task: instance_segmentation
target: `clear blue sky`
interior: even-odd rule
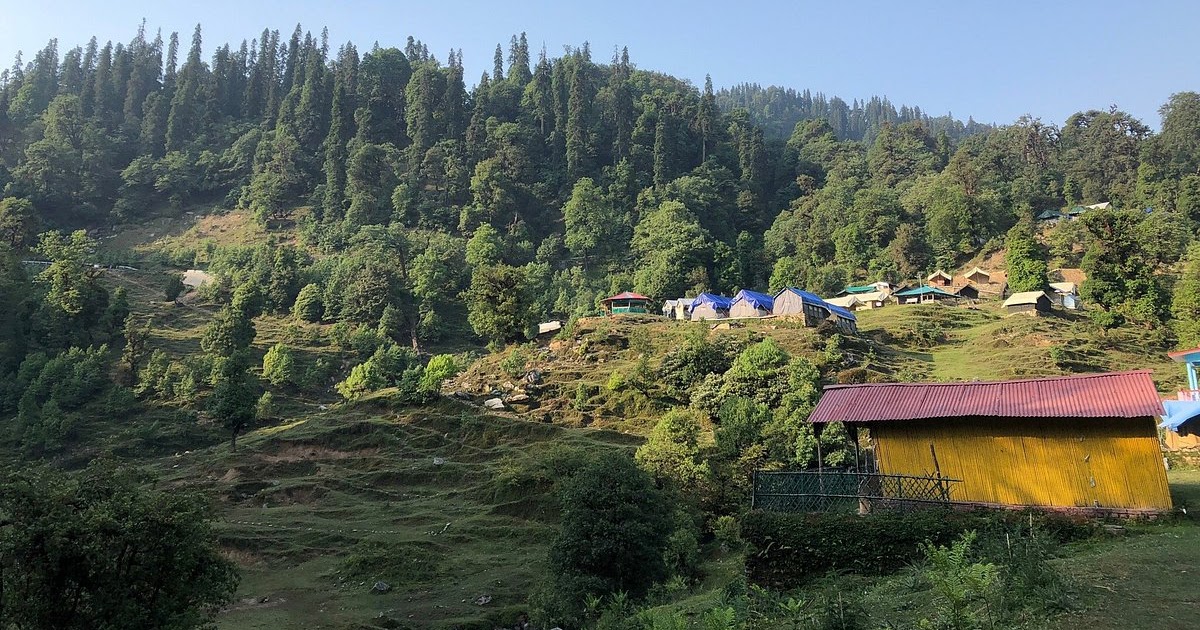
[[[621,0],[456,2],[448,0],[319,2],[308,0],[85,1],[75,0],[0,0],[0,62],[6,67],[18,49],[27,60],[53,36],[60,40],[60,53],[96,35],[99,40],[128,41],[143,17],[151,30],[179,31],[184,48],[197,21],[204,26],[206,58],[215,44],[253,38],[266,26],[289,34],[297,22],[315,34],[328,25],[334,47],[349,39],[365,50],[374,42],[402,47],[408,34],[423,40],[441,61],[451,47],[463,49],[470,84],[491,67],[493,46],[524,30],[534,51],[544,45],[553,56],[565,46],[590,42],[596,60],[607,60],[614,46],[628,46],[635,65],[684,77],[700,86],[708,72],[718,87],[745,81],[810,89],[849,99],[877,94],[936,114],[950,112],[963,119],[970,115],[983,122],[1009,123],[1025,112],[1060,125],[1071,113],[1115,104],[1157,129],[1159,108],[1173,92],[1200,89],[1200,3],[1184,1],[983,1],[813,2],[779,0],[771,2]]]

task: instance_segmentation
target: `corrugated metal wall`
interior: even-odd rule
[[[1139,509],[1170,509],[1171,503],[1163,461],[1153,420],[1149,417],[1132,419],[1084,418],[984,418],[974,417],[877,423],[870,426],[881,474],[934,475],[934,451],[942,476],[964,480],[954,486],[952,500],[1010,505]]]

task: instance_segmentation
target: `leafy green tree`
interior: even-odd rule
[[[1044,290],[1048,285],[1047,265],[1043,249],[1034,238],[1031,224],[1020,223],[1009,230],[1007,237],[1005,259],[1007,270],[1007,283],[1013,292]]]
[[[245,350],[238,350],[220,362],[218,374],[209,402],[209,413],[231,433],[231,450],[237,451],[237,437],[254,421],[258,397],[256,380],[250,371],[249,353]]]
[[[294,318],[308,322],[318,322],[322,319],[324,308],[321,288],[316,284],[310,283],[301,288],[293,304],[292,313]]]
[[[627,455],[614,451],[607,451],[594,457],[569,479],[561,483],[558,496],[562,509],[561,527],[550,548],[549,563],[564,616],[582,612],[585,595],[603,596],[623,592],[634,598],[642,597],[654,583],[667,576],[664,554],[672,527],[671,511],[664,495],[654,487],[651,479]]]
[[[137,376],[144,360],[147,355],[147,346],[151,332],[150,322],[147,320],[138,325],[138,321],[132,314],[125,318],[123,334],[125,342],[121,357],[121,364],[126,374],[130,385],[136,385]]]
[[[494,342],[500,343],[522,339],[535,322],[537,314],[532,311],[532,300],[526,288],[527,279],[524,269],[506,265],[478,266],[473,270],[470,285],[464,295],[468,310],[468,321],[477,335]]]
[[[652,296],[681,295],[690,290],[707,290],[707,268],[712,256],[710,237],[684,205],[678,202],[667,201],[641,219],[635,228],[632,244],[633,252],[638,261],[635,286],[637,291]]]
[[[1194,244],[1188,250],[1183,271],[1175,285],[1171,307],[1172,323],[1180,348],[1191,348],[1200,346],[1200,245]]]
[[[0,488],[0,513],[5,514],[6,534],[0,540],[0,579],[4,622],[15,628],[83,628],[180,629],[207,627],[221,607],[231,601],[239,580],[235,565],[222,554],[212,524],[213,515],[209,500],[200,492],[181,487],[156,488],[148,475],[99,458],[82,471],[68,474],[48,467],[28,468],[7,476]]]
[[[27,199],[15,197],[0,199],[0,239],[14,249],[20,249],[29,244],[35,233],[38,221],[33,204]]]
[[[262,366],[262,376],[272,384],[278,386],[296,383],[298,374],[292,350],[287,346],[278,342],[265,353]]]
[[[163,287],[164,296],[167,301],[173,302],[182,294],[186,291],[186,287],[179,275],[173,273],[168,275]]]
[[[571,197],[562,209],[566,231],[565,244],[572,254],[582,259],[584,268],[590,267],[589,262],[597,259],[602,260],[616,249],[621,248],[620,235],[624,228],[623,224],[624,218],[613,205],[604,192],[589,178],[581,178],[574,186]]]
[[[669,412],[658,422],[645,443],[636,451],[635,458],[640,467],[659,480],[676,484],[680,488],[692,490],[698,487],[708,474],[708,469],[703,459],[699,442],[702,427],[695,413],[688,410],[674,410]]]

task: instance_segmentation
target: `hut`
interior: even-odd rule
[[[852,311],[853,311],[862,304],[858,296],[853,294],[823,299],[828,305],[840,307]]]
[[[888,293],[893,290],[893,285],[884,281],[880,281],[864,285],[856,285],[846,286],[843,290],[838,293],[838,296],[853,295],[859,295],[868,293],[881,292]]]
[[[1196,348],[1167,354],[1172,360],[1185,364],[1188,380],[1188,389],[1179,391],[1175,400],[1167,400],[1163,402],[1165,413],[1159,426],[1163,431],[1163,444],[1169,450],[1200,449],[1200,384],[1197,377],[1197,367],[1200,363],[1200,348]]]
[[[1100,510],[1128,513],[1168,511],[1172,506],[1154,420],[1163,410],[1148,370],[997,382],[925,383],[894,383],[828,386],[809,419],[819,428],[830,422],[843,422],[853,432],[867,428],[879,474],[952,479],[948,498],[953,502],[992,506]]]
[[[187,289],[192,290],[198,289],[203,286],[213,281],[212,276],[205,271],[193,269],[187,269],[183,275],[182,282]]]
[[[1051,311],[1052,301],[1043,290],[1013,293],[1003,304],[1005,311],[1010,314],[1023,314],[1036,315]]]
[[[734,295],[729,311],[729,316],[734,318],[763,317],[771,315],[773,311],[774,298],[769,295],[744,289]]]
[[[957,296],[936,287],[930,286],[921,286],[908,289],[894,293],[892,296],[899,304],[916,304],[937,303],[949,300],[956,300]]]
[[[727,297],[705,292],[698,295],[690,304],[690,320],[698,321],[728,318],[733,299]]]
[[[953,276],[941,270],[937,270],[926,278],[927,284],[931,286],[948,287],[953,285]]]
[[[826,303],[830,314],[829,321],[832,321],[842,334],[857,335],[857,323],[856,316],[849,310],[842,307]]]
[[[978,300],[980,296],[979,289],[974,285],[969,283],[960,286],[954,291],[954,295],[958,297],[970,300]]]
[[[626,291],[600,301],[606,313],[610,315],[625,314],[648,314],[650,311],[652,300],[645,296],[635,293]]]
[[[1065,217],[1063,213],[1056,209],[1046,209],[1036,216],[1036,220],[1042,222],[1056,223]]]
[[[1078,310],[1081,306],[1076,285],[1072,282],[1051,282],[1049,285],[1052,291],[1051,299],[1054,304],[1070,310]]]
[[[774,314],[780,317],[795,318],[801,320],[804,326],[815,327],[819,325],[830,317],[830,311],[827,303],[815,294],[795,288],[787,288],[774,296]]]

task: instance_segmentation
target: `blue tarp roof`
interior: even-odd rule
[[[852,321],[856,321],[856,316],[850,311],[842,307],[826,303],[827,309],[831,312],[842,318]]]
[[[1175,431],[1183,424],[1188,421],[1200,416],[1200,402],[1191,401],[1164,400],[1163,405],[1166,415],[1162,416],[1162,421],[1159,425],[1160,427]]]
[[[705,292],[700,294],[692,301],[691,306],[693,310],[698,306],[702,304],[711,304],[715,310],[727,310],[731,307],[733,299],[729,297],[719,295]]]
[[[741,289],[735,296],[733,300],[735,303],[740,300],[744,300],[753,307],[769,310],[773,310],[774,297],[769,295],[749,290]]]
[[[930,294],[940,295],[948,297],[956,297],[952,294],[932,286],[922,286],[915,288],[906,290],[895,293],[892,295],[899,297],[906,297]]]
[[[828,309],[829,305],[821,298],[813,293],[792,287],[783,290],[779,293],[781,294],[785,291],[789,291],[801,297],[804,302],[816,305]],[[776,294],[776,299],[779,297]]]

